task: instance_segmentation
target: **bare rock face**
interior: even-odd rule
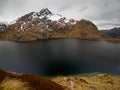
[[[98,31],[97,27],[91,22],[87,20],[83,20],[85,19],[78,21],[73,19],[69,19],[59,14],[55,14],[51,12],[51,11],[47,9],[49,8],[45,8],[45,9],[40,10],[40,12],[32,12],[25,15],[15,21],[8,26],[4,32],[0,35],[0,39],[6,40],[23,41],[29,41],[42,39],[65,38],[72,38],[89,39],[100,39],[106,36],[104,35],[106,34],[101,33],[103,32]]]
[[[62,86],[54,82],[49,79],[44,78],[36,75],[30,74],[19,74],[11,72],[5,71],[1,69],[0,70],[0,90],[64,90]]]
[[[0,23],[0,32],[1,32],[7,28],[8,26],[8,25],[4,23]]]

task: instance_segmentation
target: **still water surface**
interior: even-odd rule
[[[0,68],[3,68],[8,70],[15,71],[21,73],[21,72],[26,73],[33,73],[46,76],[49,75],[65,75],[70,74],[87,73],[100,72],[105,73],[120,74],[120,43],[113,43],[102,41],[91,41],[75,39],[61,39],[57,40],[46,40],[30,42],[24,42],[24,43],[5,41],[0,41]]]

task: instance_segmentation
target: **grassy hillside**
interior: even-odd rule
[[[63,86],[65,89],[66,90],[120,90],[120,77],[118,76],[107,74],[98,74],[94,75],[90,75],[74,76],[65,76],[67,77],[62,76],[54,78],[53,77],[53,81],[54,81],[59,84]]]

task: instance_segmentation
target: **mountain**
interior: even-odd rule
[[[59,84],[63,86],[65,90],[120,90],[120,84],[119,86],[120,82],[120,76],[113,75],[107,74],[94,74],[92,75],[85,75],[69,76],[61,76],[53,78],[53,82],[54,81]]]
[[[116,26],[115,28],[108,30],[102,30],[102,32],[114,38],[120,37],[120,27],[117,28]]]
[[[77,38],[84,39],[99,40],[103,39],[107,37],[108,36],[98,30],[96,26],[90,21],[84,19],[80,20],[69,19],[59,14],[52,13],[48,8],[44,8],[39,11],[41,12],[31,12],[19,18],[13,22],[9,24],[7,28],[0,33],[0,39],[3,40],[23,41],[29,41],[43,39],[50,39],[67,38]]]

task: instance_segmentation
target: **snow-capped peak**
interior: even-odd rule
[[[38,14],[40,16],[52,15],[52,12],[47,8],[43,8],[43,10],[42,8]]]
[[[33,12],[32,15],[28,18],[31,18],[33,20],[37,18],[41,19],[45,18],[53,21],[57,21],[62,18],[62,15],[53,13],[47,8],[44,8],[39,11],[41,12]]]
[[[25,15],[11,23],[12,24],[19,22],[21,23],[22,22],[30,23],[28,22],[42,23],[43,21],[43,23],[48,21],[49,23],[50,19],[52,23],[53,22],[55,21],[60,24],[60,23],[64,25],[66,23],[71,24],[75,24],[76,23],[75,20],[69,19],[65,17],[61,16],[63,15],[52,13],[48,8],[44,8],[42,9],[38,12],[31,12]]]
[[[51,14],[53,15],[49,15],[48,18],[49,19],[53,21],[57,21],[62,18],[62,15],[58,14]]]

